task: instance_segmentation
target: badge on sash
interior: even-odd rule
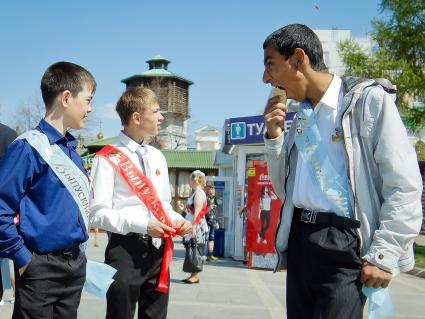
[[[335,128],[334,133],[333,135],[332,133],[332,140],[333,142],[337,142],[337,141],[341,140],[341,133],[339,128]]]

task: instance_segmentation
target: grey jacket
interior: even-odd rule
[[[361,226],[357,233],[360,240],[360,250],[362,258],[384,270],[390,271],[393,275],[412,269],[414,265],[413,242],[419,232],[422,220],[422,208],[421,204],[422,182],[415,151],[408,141],[407,134],[395,104],[389,94],[373,80],[363,80],[348,77],[343,79],[345,110],[342,117],[343,140],[346,160],[350,187],[350,195],[355,218],[361,222]],[[285,138],[282,135],[274,139],[265,139],[266,158],[269,172],[275,192],[284,202],[281,212],[275,240],[276,251],[279,257],[275,270],[286,266],[286,254],[290,229],[294,208],[292,198],[298,154],[294,142],[296,122],[294,122]]]

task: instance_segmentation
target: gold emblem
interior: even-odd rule
[[[159,176],[161,173],[159,169],[157,168],[155,172],[156,176]]]
[[[341,134],[338,128],[335,128],[335,132],[336,133],[332,134],[332,140],[333,142],[337,142],[337,141],[341,140]]]

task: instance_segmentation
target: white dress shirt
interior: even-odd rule
[[[101,228],[114,233],[125,234],[132,232],[143,234],[147,234],[147,226],[150,219],[155,217],[135,194],[133,194],[121,175],[102,157],[95,156],[91,172],[93,180],[93,193],[90,204],[90,222],[92,226]],[[165,157],[159,150],[151,146],[147,145],[142,146],[121,132],[118,137],[118,141],[112,145],[123,151],[136,166],[143,172],[139,160],[136,150],[141,147],[146,147],[146,152],[147,170],[149,170],[148,176],[153,184],[162,203],[162,206],[172,222],[183,219],[181,215],[173,211],[171,204],[171,196],[168,172],[168,168]]]
[[[337,111],[342,109],[343,101],[342,81],[338,76],[334,75],[330,85],[322,98],[314,108],[314,112],[317,117],[317,125],[322,138],[322,142],[326,149],[330,161],[337,173],[342,176],[347,174],[346,168],[342,138],[342,130],[340,126],[341,120],[341,114]],[[293,204],[297,207],[311,210],[331,212],[332,210],[331,206],[321,190],[317,181],[307,164],[303,160],[300,154],[298,154],[293,197]],[[332,135],[336,135],[337,132],[340,137],[336,140],[332,140]]]

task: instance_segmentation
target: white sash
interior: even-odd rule
[[[17,139],[25,139],[40,155],[53,171],[69,192],[78,206],[84,222],[87,232],[89,232],[89,179],[65,153],[61,150],[59,146],[55,144],[51,145],[46,135],[36,130],[31,130],[19,136]],[[86,267],[86,280],[84,288],[87,292],[101,298],[105,297],[110,285],[114,281],[113,277],[116,271],[113,267],[105,264],[88,260]],[[81,243],[80,246],[81,251],[85,252],[86,243]]]
[[[84,174],[68,156],[61,150],[59,146],[55,144],[51,145],[46,135],[36,130],[30,130],[19,136],[17,139],[25,139],[40,155],[67,189],[78,206],[84,222],[87,233],[89,224],[88,220],[89,216],[89,181],[88,176]],[[80,248],[84,251],[85,249],[85,245],[81,243]]]

